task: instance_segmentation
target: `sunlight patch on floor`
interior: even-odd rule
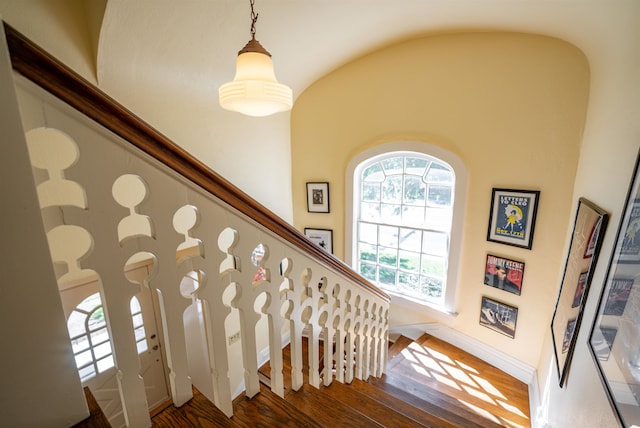
[[[501,422],[496,416],[492,414],[488,411],[472,404],[464,401],[462,400],[457,400],[461,403],[477,414],[481,415],[484,418],[492,421],[496,423],[497,424],[501,424]]]
[[[455,363],[457,365],[463,369],[464,370],[470,373],[479,374],[479,372],[474,368],[466,364],[456,360]]]
[[[477,389],[469,387],[465,385],[461,385],[467,393],[488,403],[496,406],[496,402],[487,394]]]
[[[422,366],[419,364],[415,363],[411,363],[412,368],[413,368],[416,373],[424,376],[429,378],[433,378],[432,377],[428,370],[427,370]]]
[[[453,380],[448,377],[440,375],[434,372],[434,376],[438,382],[444,384],[448,386],[456,389],[460,391],[462,390],[460,386]]]
[[[485,379],[479,376],[471,374],[470,376],[474,379],[476,383],[482,387],[485,391],[493,396],[498,397],[503,399],[507,398],[495,387],[488,381]]]
[[[451,377],[458,381],[477,388],[477,384],[462,370],[456,367],[448,365],[443,365],[444,369],[449,373]]]
[[[500,400],[497,400],[498,404],[500,405],[507,410],[522,417],[527,418],[526,414],[516,407]]]

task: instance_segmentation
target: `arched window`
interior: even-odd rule
[[[429,145],[420,143],[390,143],[370,150],[358,156],[350,163],[347,180],[352,185],[348,192],[351,221],[347,220],[348,237],[347,254],[348,262],[363,276],[394,296],[407,298],[449,312],[454,312],[455,287],[459,252],[459,237],[454,228],[461,217],[462,194],[465,186],[460,177],[465,175],[463,165],[454,155]]]
[[[82,383],[115,366],[111,341],[107,327],[102,301],[99,293],[94,293],[86,298],[73,310],[67,321],[67,325],[78,370]],[[147,344],[140,304],[137,298],[133,296],[130,306],[138,352],[141,353],[147,350]]]

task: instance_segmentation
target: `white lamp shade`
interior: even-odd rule
[[[290,110],[292,106],[292,90],[285,85],[278,83],[275,77],[273,66],[270,56],[257,52],[245,52],[238,55],[236,62],[236,73],[233,81],[223,84],[219,89],[219,103],[225,109],[238,112],[246,115],[258,117],[267,116],[279,112]]]

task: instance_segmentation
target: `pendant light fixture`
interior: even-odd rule
[[[275,77],[271,55],[255,38],[255,25],[259,15],[254,12],[254,0],[250,0],[251,12],[251,39],[239,53],[236,60],[236,73],[233,81],[223,84],[219,89],[219,102],[224,109],[239,112],[246,115],[260,117],[292,109],[292,91],[288,86],[278,83]]]

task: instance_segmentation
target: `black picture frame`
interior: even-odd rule
[[[512,293],[517,295],[521,295],[524,273],[525,263],[497,256],[491,254],[487,254],[485,266],[484,284],[492,287]]]
[[[514,306],[498,301],[486,296],[482,296],[480,311],[480,318],[479,323],[483,326],[514,339],[515,335],[517,322],[518,308]]]
[[[306,182],[307,204],[307,211],[311,213],[329,213],[330,209],[329,182]]]
[[[560,388],[566,383],[587,298],[591,281],[608,221],[608,214],[602,209],[585,198],[579,198],[572,234],[562,279],[551,324],[551,329],[556,367],[558,374]],[[589,256],[585,257],[588,252]]]
[[[528,249],[532,248],[533,237],[540,195],[540,191],[534,190],[520,190],[497,188],[493,188],[492,193],[487,240],[517,247]]]
[[[611,405],[622,427],[640,426],[640,244],[640,236],[636,239],[635,232],[639,227],[634,227],[640,217],[640,180],[639,173],[640,155],[639,153],[630,182],[622,215],[595,315],[588,341],[588,347]]]
[[[329,253],[333,254],[333,230],[329,229],[305,228],[304,233],[311,241],[322,248]]]

